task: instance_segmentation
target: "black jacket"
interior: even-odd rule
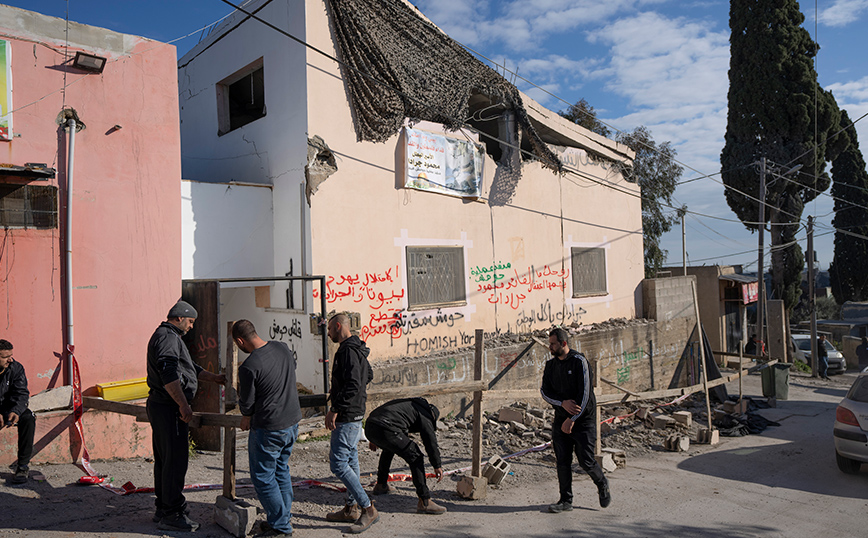
[[[372,411],[367,420],[366,424],[376,424],[387,430],[399,431],[405,434],[412,432],[419,433],[432,467],[441,469],[442,465],[436,435],[436,418],[433,413],[429,402],[423,398],[408,398],[389,401]]]
[[[331,410],[337,413],[336,422],[352,422],[361,421],[364,417],[366,406],[366,385],[372,381],[373,373],[367,359],[370,351],[366,344],[354,335],[342,341],[335,355],[332,367],[331,382],[331,388],[329,396]]]
[[[10,413],[14,413],[19,416],[28,408],[29,398],[29,394],[26,376],[24,367],[19,363],[12,360],[7,368],[0,376],[0,411],[4,416]]]
[[[164,321],[156,330],[149,341],[147,351],[147,382],[149,389],[149,396],[153,401],[166,404],[175,402],[166,390],[165,385],[179,379],[181,387],[188,402],[191,402],[196,393],[198,386],[198,374],[204,369],[193,362],[186,344],[182,339],[182,331],[171,323]]]
[[[588,362],[583,354],[571,349],[564,360],[553,357],[546,362],[540,391],[543,398],[555,408],[555,423],[560,424],[568,418],[574,421],[594,420],[595,416],[595,408],[596,404],[590,370]],[[562,406],[562,401],[573,399],[582,408],[578,415],[570,416]]]

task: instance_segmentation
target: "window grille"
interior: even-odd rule
[[[573,298],[607,294],[606,257],[605,248],[595,248],[573,247],[571,251],[571,258],[573,293]]]
[[[57,187],[53,186],[20,185],[12,184],[0,184],[0,226],[7,228],[26,228],[47,229],[56,228],[58,220],[57,195]]]
[[[406,255],[407,265],[407,292],[409,309],[431,308],[466,304],[464,264],[463,247],[407,247]]]

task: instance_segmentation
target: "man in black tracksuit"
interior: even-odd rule
[[[601,507],[607,507],[611,500],[608,483],[602,469],[595,459],[594,454],[596,440],[595,411],[596,404],[588,361],[582,354],[569,348],[567,332],[559,327],[550,332],[549,343],[552,356],[546,363],[541,386],[541,396],[556,409],[552,430],[552,446],[555,452],[560,498],[557,503],[549,506],[549,511],[555,513],[572,510],[572,454],[574,450],[581,466],[597,485]]]
[[[147,383],[150,389],[146,407],[152,430],[156,513],[153,519],[161,530],[195,531],[200,524],[188,518],[185,498],[182,492],[188,465],[189,447],[189,421],[194,417],[190,404],[198,389],[198,380],[208,381],[225,384],[227,377],[206,371],[193,362],[186,344],[182,340],[182,336],[191,329],[198,314],[191,305],[179,300],[170,310],[165,321],[156,330],[149,341],[147,351]]]
[[[27,482],[29,471],[29,463],[32,455],[35,430],[35,415],[28,409],[29,395],[26,376],[24,367],[13,359],[13,345],[3,338],[0,342],[0,430],[9,427],[18,426],[18,448],[16,470],[10,481],[14,484],[22,484]]]
[[[424,458],[417,444],[407,436],[409,432],[419,433],[438,481],[442,479],[443,474],[441,460],[436,435],[436,422],[439,417],[439,409],[423,398],[407,398],[389,401],[371,412],[366,422],[365,431],[371,450],[382,449],[379,461],[377,480],[373,494],[389,493],[393,490],[388,486],[389,470],[395,453],[407,462],[411,470],[412,480],[419,498],[416,512],[437,515],[447,512],[446,508],[438,505],[431,500],[431,495],[426,483],[424,467]]]

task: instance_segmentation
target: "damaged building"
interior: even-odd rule
[[[254,0],[229,17],[178,62],[182,144],[184,279],[220,281],[215,342],[225,341],[226,321],[250,318],[266,338],[286,341],[300,353],[299,380],[314,390],[323,390],[322,335],[315,322],[324,292],[328,311],[348,311],[358,323],[357,332],[372,350],[376,384],[426,384],[460,379],[461,352],[473,345],[474,330],[483,329],[488,340],[517,344],[520,336],[557,325],[588,325],[616,318],[644,318],[643,247],[640,187],[628,179],[633,152],[627,147],[574,124],[540,105],[479,60],[403,0]],[[606,356],[648,358],[649,324],[600,340]],[[324,291],[314,282],[224,282],[233,279],[326,275]],[[425,360],[441,357],[407,378],[384,364]],[[685,323],[666,353],[677,361],[690,328]],[[498,371],[494,363],[485,365],[486,376]]]

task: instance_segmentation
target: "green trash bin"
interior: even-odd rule
[[[788,400],[789,370],[792,364],[781,363],[777,363],[769,367],[765,368],[761,371],[762,391],[764,397],[772,397],[781,400]]]

